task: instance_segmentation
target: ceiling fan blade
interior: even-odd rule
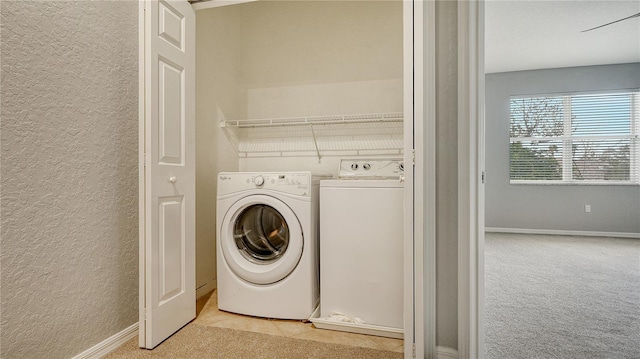
[[[601,25],[596,27],[581,31],[582,32],[586,32],[590,31],[607,26],[612,24],[636,17],[640,17],[640,13],[636,13],[636,14],[620,19],[612,22]]]

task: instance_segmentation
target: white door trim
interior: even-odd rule
[[[145,273],[146,263],[145,259],[146,237],[145,217],[146,215],[145,188],[146,181],[145,172],[145,134],[145,81],[146,71],[151,71],[145,67],[145,27],[145,1],[138,1],[139,27],[138,26],[139,39],[139,74],[138,78],[139,86],[139,94],[138,98],[139,110],[139,114],[138,118],[139,124],[138,148],[139,190],[139,282],[139,288],[145,288],[146,275]],[[146,300],[145,291],[140,291],[139,294],[139,332],[139,347],[144,347],[146,342],[145,317],[146,312],[145,307]]]
[[[256,0],[199,0],[191,4],[194,10],[200,10],[217,7],[224,6],[235,5],[244,3],[249,2],[258,1]]]
[[[435,2],[413,1],[404,3],[405,53],[404,75],[405,91],[405,163],[414,163],[414,166],[405,166],[407,183],[405,193],[405,259],[405,286],[412,286],[412,291],[405,291],[405,358],[436,358],[436,248],[435,225],[436,219],[435,196],[435,26]]]
[[[484,331],[483,327],[484,313],[484,187],[482,181],[482,174],[484,170],[484,0],[458,1],[458,358],[484,358]]]
[[[419,122],[414,109],[414,83],[415,79],[414,72],[414,28],[418,25],[414,16],[415,1],[410,2],[403,2],[403,41],[404,61],[403,65],[404,87],[403,93],[404,105],[404,136],[405,148],[404,152],[405,174],[404,201],[404,264],[403,273],[404,291],[403,310],[404,316],[403,320],[404,332],[404,359],[410,359],[414,357],[413,352],[418,346],[415,339],[417,309],[414,304],[420,296],[415,285],[414,266],[414,254],[415,242],[419,242],[419,235],[414,228],[414,216],[416,216],[414,203],[419,201],[414,187],[417,180],[414,174],[417,168],[413,166],[414,140],[414,123]]]

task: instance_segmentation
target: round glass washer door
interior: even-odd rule
[[[303,233],[299,222],[293,211],[281,201],[273,197],[264,195],[252,195],[239,200],[230,207],[223,220],[219,239],[222,252],[226,263],[237,276],[251,283],[258,284],[270,284],[282,280],[294,270],[300,260],[303,249]]]

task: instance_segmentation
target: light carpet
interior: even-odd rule
[[[485,308],[486,358],[491,359],[546,358],[640,358],[640,240],[617,238],[487,233],[485,244]]]
[[[285,359],[299,359],[303,358],[316,359],[326,358],[337,359],[341,358],[350,359],[400,359],[404,357],[402,353],[305,340],[229,329],[203,326],[191,323],[182,329],[153,350],[138,349],[138,337],[129,341],[115,351],[104,358],[109,359],[132,358],[191,358],[268,359],[272,358]]]

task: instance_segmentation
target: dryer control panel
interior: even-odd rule
[[[312,177],[310,172],[289,172],[273,173],[261,172],[257,173],[251,172],[229,172],[218,174],[218,195],[229,194],[254,189],[261,189],[280,192],[297,195],[305,196],[309,196]]]
[[[344,179],[348,179],[352,178],[356,179],[397,179],[404,175],[404,167],[402,159],[342,159],[341,161],[339,173],[339,178]]]

